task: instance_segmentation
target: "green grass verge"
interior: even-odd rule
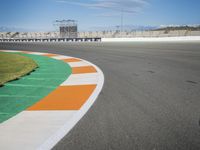
[[[28,57],[17,54],[8,53],[4,52],[0,52],[0,85],[2,85],[9,81],[19,78],[29,73],[38,67],[37,63],[32,59]]]

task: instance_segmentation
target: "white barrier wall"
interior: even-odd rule
[[[194,41],[200,42],[200,36],[185,36],[181,37],[159,37],[153,38],[155,37],[149,38],[102,38],[101,41],[104,42],[160,42],[158,41],[163,42],[176,42],[180,41],[181,42],[188,41],[192,41],[196,42]]]
[[[167,37],[186,36],[200,36],[200,31],[179,30],[178,30],[174,30],[174,31],[135,31],[125,31],[121,33],[118,31],[98,31],[82,32],[78,32],[78,37],[81,38],[94,38],[98,37],[105,38],[121,38],[119,37],[127,38],[146,37]],[[0,32],[0,39],[11,38],[59,38],[60,36],[59,32]]]

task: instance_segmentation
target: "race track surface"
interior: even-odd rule
[[[102,150],[106,149],[113,150],[189,150],[196,150],[200,149],[200,43],[141,43],[73,43],[69,44],[63,43],[30,43],[22,44],[18,43],[0,44],[0,49],[20,49],[35,51],[54,53],[68,55],[85,59],[95,64],[101,68],[104,73],[105,79],[105,83],[102,91],[95,103],[85,116],[79,122],[54,148],[54,150],[66,149],[71,150],[79,150],[83,149],[92,150]]]

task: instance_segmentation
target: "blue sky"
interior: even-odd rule
[[[148,25],[152,26],[165,25],[169,25],[200,24],[200,0],[0,0],[0,26],[14,27],[19,28],[23,28],[28,30],[47,31],[54,30],[53,21],[59,19],[74,19],[78,21],[80,31],[81,30],[88,30],[97,27],[115,26],[120,24],[121,11],[123,11],[124,17],[124,25]]]

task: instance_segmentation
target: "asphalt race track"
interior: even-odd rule
[[[188,150],[200,150],[200,43],[131,43],[73,43],[69,44],[63,43],[29,43],[23,44],[18,43],[0,44],[0,49],[19,49],[62,54],[82,58],[92,62],[101,68],[105,76],[105,83],[102,91],[95,103],[85,116],[79,122],[54,148],[56,150],[64,149],[71,150],[118,150]]]

